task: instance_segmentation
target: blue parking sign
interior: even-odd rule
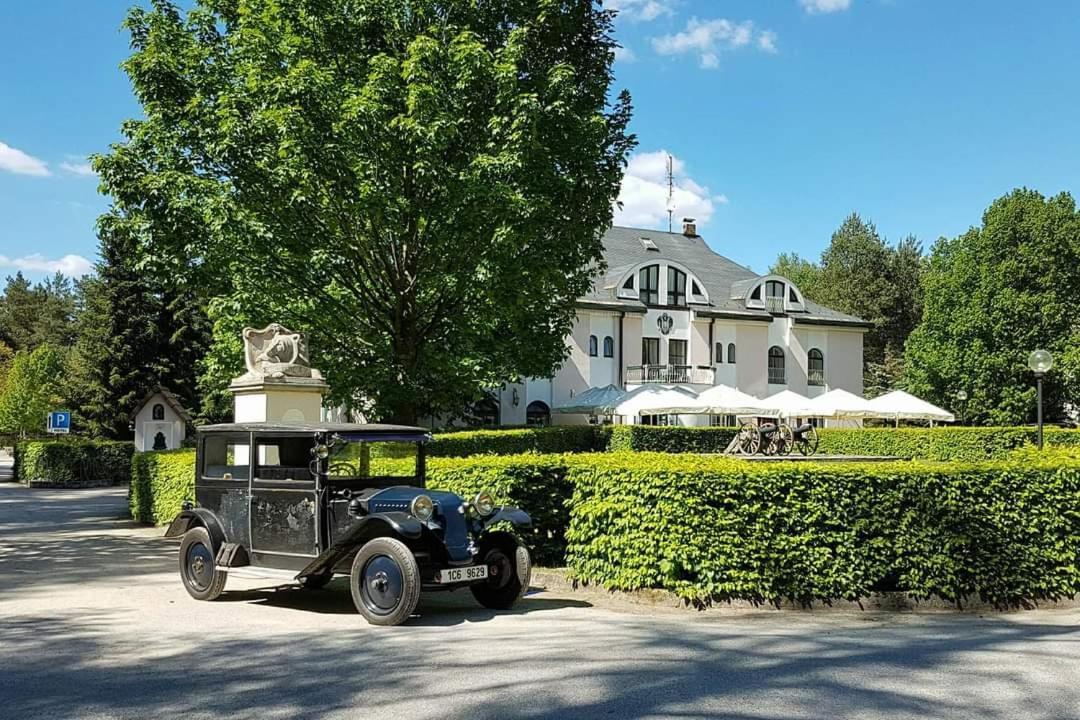
[[[55,411],[48,414],[47,432],[57,434],[65,434],[70,432],[71,418],[71,413],[68,411]]]

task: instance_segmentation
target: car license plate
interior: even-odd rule
[[[459,568],[448,569],[440,571],[439,578],[441,583],[448,583],[463,582],[488,578],[488,569],[486,565],[478,565]]]

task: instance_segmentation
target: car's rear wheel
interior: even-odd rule
[[[209,601],[218,598],[224,590],[227,578],[227,573],[217,568],[211,540],[208,531],[203,527],[196,527],[188,530],[184,535],[180,546],[179,561],[181,577],[185,588],[192,597],[198,600]]]
[[[508,533],[495,533],[481,541],[479,556],[488,567],[489,577],[484,581],[471,585],[470,589],[477,601],[486,608],[504,610],[512,608],[528,589],[531,576],[531,559],[527,548]]]
[[[402,624],[412,615],[418,602],[421,588],[419,568],[411,550],[399,540],[384,537],[374,539],[365,544],[356,555],[351,569],[350,582],[353,601],[359,612],[371,624],[388,626]]]

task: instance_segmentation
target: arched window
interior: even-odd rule
[[[808,385],[813,386],[825,386],[825,374],[823,353],[819,349],[813,348],[808,353]]]
[[[603,356],[606,358],[614,358],[614,344],[612,336],[605,336],[603,342]]]
[[[734,343],[729,343],[727,347],[727,362],[730,364],[736,364],[736,347]]]
[[[659,305],[659,265],[652,265],[639,269],[639,298],[641,302],[650,305]]]
[[[526,413],[526,417],[527,425],[531,427],[545,427],[550,425],[550,409],[548,405],[541,401],[533,401],[527,406]]]
[[[687,277],[685,273],[674,267],[668,266],[667,283],[667,305],[679,307],[686,305],[686,283]]]
[[[589,357],[598,357],[598,341],[597,336],[593,335],[589,335]]]
[[[768,352],[768,384],[786,384],[785,359],[784,350],[778,346],[772,346]]]
[[[719,342],[715,344],[714,360],[715,364],[723,364],[724,360],[724,344]]]
[[[161,421],[165,420],[165,410],[162,404],[158,403],[153,406],[152,411],[152,419],[155,421]]]

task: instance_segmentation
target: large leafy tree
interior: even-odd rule
[[[629,96],[609,97],[613,63],[612,15],[583,0],[200,0],[185,16],[167,0],[156,0],[151,10],[134,9],[127,20],[135,54],[125,63],[146,118],[123,125],[124,141],[95,165],[115,203],[111,216],[137,239],[144,270],[193,278],[193,286],[213,289],[216,327],[223,331],[278,320],[308,333],[316,363],[327,372],[336,401],[348,404],[365,397],[382,417],[412,421],[419,413],[455,407],[509,376],[549,374],[563,359],[575,299],[584,293],[601,261],[602,241],[633,138],[627,134]],[[207,363],[211,387],[241,369],[236,341],[220,338],[219,357]]]
[[[11,363],[3,392],[0,396],[0,432],[14,434],[22,436],[44,434],[48,412],[59,408],[62,402],[61,387],[65,358],[62,350],[48,344],[42,344],[32,351],[21,350],[16,353]]]
[[[1080,391],[1080,284],[1080,217],[1072,197],[1064,193],[1051,198],[1023,188],[996,200],[983,215],[982,224],[953,239],[943,239],[934,245],[925,279],[925,307],[922,321],[907,343],[907,362],[911,389],[943,405],[956,406],[955,395],[963,389],[969,397],[965,414],[972,421],[999,424],[1027,422],[1035,418],[1034,380],[1026,364],[1029,351],[1042,347],[1054,353],[1058,363],[1047,379],[1047,407],[1050,418],[1061,416]]]
[[[837,310],[861,317],[873,326],[864,338],[864,386],[868,394],[873,395],[904,383],[903,356],[905,342],[919,321],[922,311],[922,291],[921,278],[924,262],[921,246],[914,237],[908,236],[895,245],[888,244],[872,223],[854,213],[846,218],[831,239],[818,264],[794,254],[781,254],[769,272],[790,278],[813,300]]]

